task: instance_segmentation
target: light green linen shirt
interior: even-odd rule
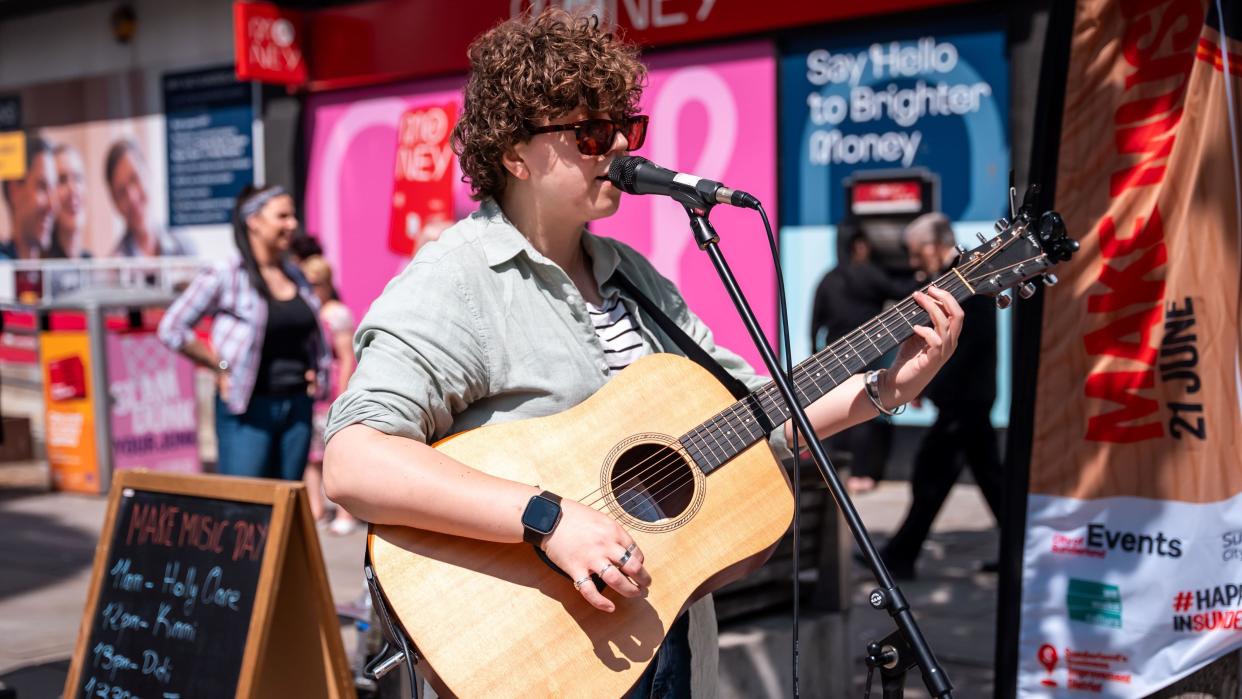
[[[360,423],[383,432],[431,443],[465,430],[496,423],[556,414],[581,403],[610,379],[604,352],[580,293],[566,272],[542,254],[508,221],[496,203],[489,199],[474,213],[445,231],[438,241],[427,244],[372,305],[361,322],[353,342],[358,364],[346,391],[332,404],[324,438],[351,424]],[[711,330],[688,308],[678,290],[635,250],[615,240],[584,233],[584,241],[602,297],[619,296],[637,322],[646,352],[684,353],[635,302],[608,281],[618,269],[727,370],[753,390],[768,382],[736,354],[715,344]],[[714,611],[710,596],[691,606],[692,690],[695,697],[715,697],[718,653]],[[779,454],[788,454],[781,429],[769,441]]]

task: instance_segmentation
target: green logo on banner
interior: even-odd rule
[[[1096,582],[1070,578],[1066,601],[1070,619],[1093,625],[1112,628],[1122,628],[1122,607],[1119,587]]]

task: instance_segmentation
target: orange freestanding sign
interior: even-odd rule
[[[101,492],[101,475],[95,428],[93,372],[99,369],[92,366],[88,331],[53,331],[39,334],[41,371],[43,383],[45,437],[48,459],[54,485],[56,489],[92,493]]]

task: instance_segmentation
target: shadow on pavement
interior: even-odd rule
[[[62,692],[69,667],[69,658],[22,667],[0,676],[0,687],[5,687],[16,692],[16,699],[32,699],[58,697]]]
[[[914,580],[898,581],[930,646],[955,686],[954,696],[960,699],[983,699],[992,697],[997,590],[997,574],[980,572],[981,563],[996,560],[999,536],[995,529],[938,531],[931,534],[920,555]],[[857,696],[862,696],[866,675],[863,653],[868,641],[882,639],[897,628],[887,613],[870,609],[866,596],[876,585],[868,568],[856,562],[852,571],[853,586],[850,654]],[[929,696],[916,667],[907,674],[905,697],[911,699]],[[872,686],[873,696],[880,694],[878,673]]]
[[[46,496],[43,492],[16,490],[0,491],[0,566],[5,572],[0,578],[0,600],[54,584],[63,579],[74,575],[92,564],[98,533],[97,529],[83,528],[66,524],[54,516],[24,510],[18,502],[29,497]]]

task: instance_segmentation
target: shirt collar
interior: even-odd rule
[[[512,225],[494,199],[489,198],[482,202],[477,213],[484,223],[484,231],[481,236],[484,252],[489,266],[495,267],[507,262],[523,252],[533,261],[549,265],[554,264],[534,248],[526,237]],[[600,287],[610,279],[620,263],[620,257],[615,247],[604,238],[584,230],[583,235],[583,245],[592,262],[592,271]]]
[[[528,240],[510,222],[494,199],[488,198],[483,201],[475,215],[481,219],[484,229],[480,238],[489,267],[496,267],[512,259],[523,251],[538,254]]]

